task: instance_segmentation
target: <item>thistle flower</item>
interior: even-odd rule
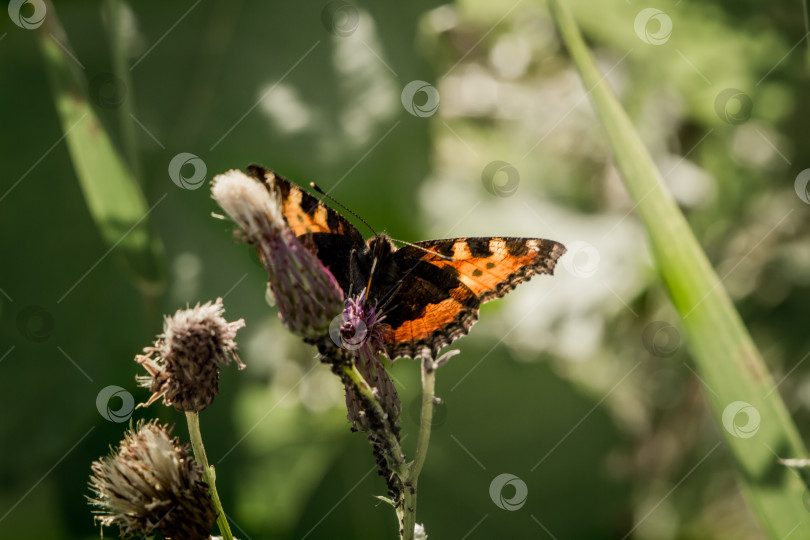
[[[391,327],[384,323],[385,316],[376,310],[376,306],[367,302],[366,292],[364,288],[358,296],[346,299],[345,308],[338,319],[339,325],[333,323],[330,334],[334,343],[345,350],[354,360],[355,365],[367,383],[372,387],[374,394],[387,416],[386,420],[393,431],[398,435],[401,404],[395,388],[380,358],[384,340]],[[356,388],[349,384],[345,384],[347,410],[349,419],[355,428],[365,431],[372,429],[363,404]]]
[[[233,358],[240,370],[246,367],[235,354],[236,344],[234,340],[237,330],[245,325],[243,318],[229,323],[223,316],[224,310],[222,299],[218,298],[214,303],[198,304],[194,308],[178,311],[171,317],[165,318],[163,334],[159,335],[154,345],[144,349],[144,353],[134,359],[148,371],[148,375],[137,377],[139,384],[153,391],[150,399],[143,405],[147,406],[162,397],[165,405],[172,405],[179,411],[201,411],[211,404],[218,393],[219,364],[228,365]]]
[[[278,305],[279,315],[287,328],[311,343],[316,343],[328,335],[331,321],[343,308],[343,293],[335,278],[323,264],[300,242],[284,220],[278,195],[265,188],[260,181],[237,170],[232,170],[215,177],[212,186],[212,196],[231,218],[240,226],[242,235],[256,247],[268,272],[269,284]]]
[[[188,455],[188,445],[181,446],[177,438],[170,438],[170,430],[153,422],[139,423],[136,431],[129,430],[116,452],[93,463],[89,484],[95,496],[88,501],[97,508],[94,512],[95,518],[103,526],[117,525],[123,537],[152,535],[158,530],[167,538],[192,540],[208,539],[216,518],[216,513],[203,477],[203,468]]]

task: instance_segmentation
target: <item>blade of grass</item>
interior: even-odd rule
[[[129,46],[127,24],[125,10],[122,0],[104,0],[102,7],[102,13],[107,25],[108,37],[111,47],[111,53],[114,75],[122,81],[124,91],[120,105],[117,107],[122,144],[128,165],[136,181],[143,182],[137,150],[134,123],[130,117],[133,111],[133,96],[131,78],[126,59],[126,50]]]
[[[663,180],[627,115],[597,68],[582,38],[571,12],[560,0],[549,0],[552,14],[604,127],[618,169],[649,235],[651,246],[659,271],[682,318],[694,362],[706,384],[715,392],[706,394],[740,472],[740,480],[749,504],[769,537],[780,540],[787,537],[807,537],[810,532],[810,515],[803,503],[804,485],[796,476],[778,463],[777,457],[805,458],[807,452],[767,369],[731,300],[670,194],[664,186]],[[735,411],[758,426],[747,433],[735,427]],[[757,423],[755,412],[734,402],[744,402],[754,407],[761,417]]]
[[[147,201],[137,182],[116,149],[89,102],[84,77],[74,59],[68,56],[63,47],[69,47],[67,37],[58,20],[53,4],[48,2],[46,22],[36,31],[51,85],[57,112],[63,129],[74,168],[90,213],[106,244],[112,248],[112,253],[126,273],[146,296],[155,296],[162,291],[165,280],[165,257],[162,243],[149,226]]]

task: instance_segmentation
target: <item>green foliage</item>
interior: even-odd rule
[[[207,181],[220,172],[258,161],[302,185],[314,180],[380,230],[411,242],[432,237],[510,234],[592,244],[602,259],[594,276],[578,276],[575,252],[553,278],[537,278],[482,310],[480,321],[457,345],[463,352],[438,372],[436,421],[419,489],[419,518],[432,537],[492,537],[623,538],[688,539],[762,538],[760,529],[740,494],[737,463],[781,487],[763,495],[754,476],[744,477],[749,501],[786,502],[773,516],[798,516],[797,483],[776,460],[805,454],[776,397],[781,394],[801,433],[810,429],[810,339],[805,329],[810,295],[810,220],[793,184],[808,154],[807,60],[801,6],[777,3],[750,5],[724,1],[657,3],[673,21],[672,37],[662,45],[645,44],[633,30],[641,5],[622,0],[569,2],[585,39],[704,251],[704,259],[666,196],[656,191],[636,209],[614,171],[607,142],[546,7],[533,2],[357,3],[358,27],[351,36],[336,35],[324,24],[323,4],[303,2],[122,3],[112,0],[59,3],[63,34],[49,17],[38,31],[0,22],[0,101],[4,109],[0,148],[4,170],[0,184],[0,408],[6,412],[0,425],[0,538],[99,538],[84,498],[90,463],[121,437],[124,425],[103,419],[95,403],[101,389],[117,384],[143,402],[149,393],[136,387],[134,357],[160,330],[161,314],[224,295],[229,315],[248,321],[238,341],[247,370],[222,375],[219,397],[201,419],[209,461],[216,466],[218,488],[237,537],[378,539],[394,533],[392,510],[373,497],[385,492],[364,438],[349,432],[339,383],[282,326],[264,299],[264,273],[250,249],[231,240],[232,225],[214,218]],[[755,405],[762,418],[754,438],[733,438],[713,419],[730,398]],[[397,362],[392,369],[403,403],[403,431],[416,434],[420,378],[415,363]],[[413,79],[436,85],[442,97],[436,115],[420,118],[405,111],[399,93]],[[499,508],[489,496],[490,482],[501,473],[513,473],[529,486],[525,506],[515,512]],[[197,155],[207,167],[207,180],[196,190],[179,188],[166,170],[181,152]],[[521,180],[513,197],[497,197],[481,173],[495,160],[513,165]],[[729,122],[717,98],[728,88],[741,90],[754,105],[739,123]],[[758,358],[722,290],[726,289],[775,379],[773,386],[760,362],[740,371],[741,345]],[[182,425],[182,417],[153,408],[134,410],[134,419],[153,417]],[[723,280],[682,323],[672,303],[685,314],[717,282],[705,279],[712,266]],[[628,167],[650,165],[645,153],[621,144]],[[144,310],[143,291],[156,291],[163,282],[166,289]],[[121,80],[106,99],[97,84]],[[403,442],[409,456],[417,442],[413,436]]]

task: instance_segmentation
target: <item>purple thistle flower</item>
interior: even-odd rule
[[[375,305],[367,304],[366,289],[363,289],[359,295],[347,299],[340,318],[334,320],[330,328],[330,336],[337,345],[349,351],[356,351],[355,357],[375,355],[384,348],[383,343],[386,336],[391,330],[389,325],[382,323],[386,316],[378,311]],[[340,322],[339,327],[334,323]]]
[[[212,196],[231,218],[240,226],[242,235],[256,247],[267,270],[269,286],[278,305],[279,315],[286,327],[309,342],[317,342],[329,334],[330,323],[343,309],[343,292],[332,274],[296,237],[283,218],[280,200],[257,180],[237,170],[232,170],[215,177],[212,186]]]
[[[380,355],[386,335],[391,331],[390,326],[384,323],[385,316],[367,301],[365,288],[358,296],[347,299],[341,317],[335,319],[330,330],[330,335],[335,344],[344,349],[354,360],[355,365],[365,380],[372,388],[375,396],[387,414],[386,420],[395,434],[399,432],[398,422],[401,410],[401,403],[393,383],[380,359]],[[353,386],[345,384],[348,415],[355,428],[365,431],[371,430],[362,400]]]

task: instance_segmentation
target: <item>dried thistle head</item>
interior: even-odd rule
[[[287,328],[309,342],[316,342],[328,335],[331,321],[343,308],[343,293],[335,278],[317,257],[302,244],[284,220],[279,195],[268,190],[260,181],[237,170],[232,170],[215,177],[212,186],[212,196],[240,228],[240,235],[255,246],[268,273],[268,281],[279,310],[279,315]]]
[[[159,530],[166,538],[194,540],[209,538],[216,518],[216,512],[208,492],[208,486],[203,480],[203,469],[188,453],[188,445],[181,446],[177,438],[171,438],[169,429],[153,421],[146,423],[140,422],[135,431],[129,429],[116,452],[93,462],[89,485],[94,494],[89,500],[94,507],[95,520],[103,526],[117,525],[123,537],[152,535]]]
[[[208,302],[189,309],[179,310],[172,316],[165,319],[163,332],[152,346],[144,349],[144,353],[134,359],[148,371],[148,375],[136,378],[140,385],[151,390],[152,395],[145,405],[149,405],[162,397],[165,405],[171,405],[181,411],[201,411],[211,404],[218,393],[218,388],[220,364],[228,365],[233,358],[240,370],[245,367],[236,354],[235,338],[237,330],[245,325],[243,318],[229,323],[223,316],[224,310],[222,299],[218,298],[214,303]]]

